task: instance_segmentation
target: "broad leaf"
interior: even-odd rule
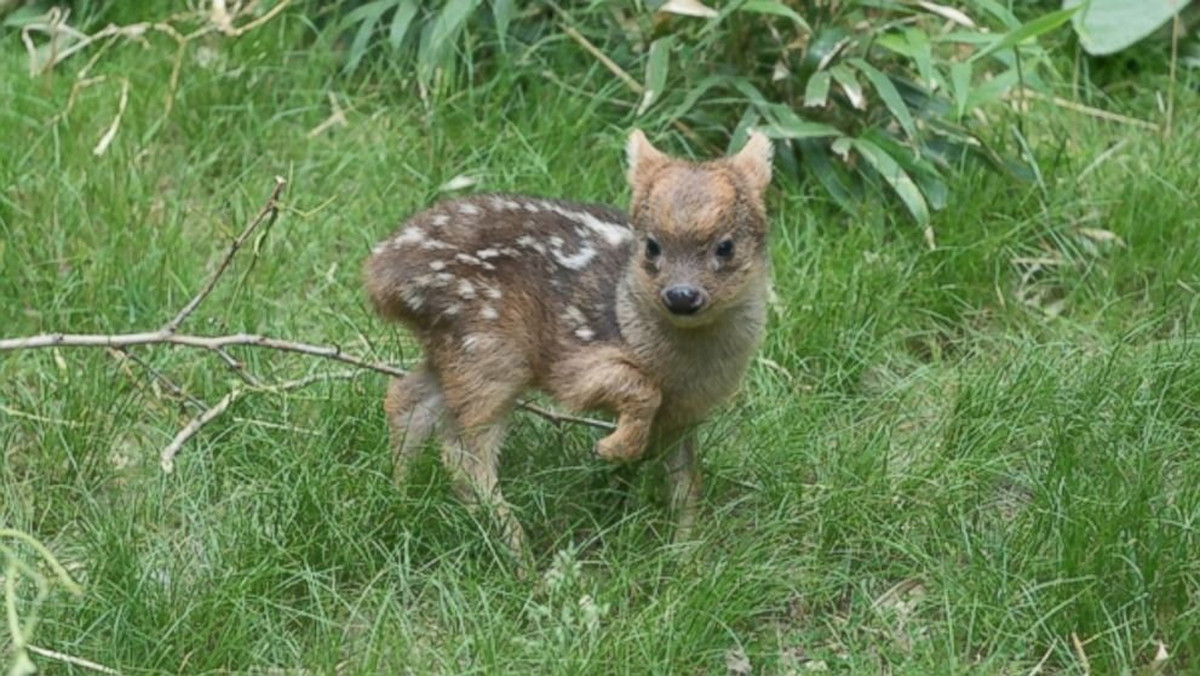
[[[1112,54],[1128,47],[1151,34],[1165,24],[1188,5],[1191,0],[1094,0],[1084,3],[1079,0],[1063,0],[1064,9],[1071,9],[1086,3],[1084,8],[1072,17],[1073,25],[1082,45],[1087,52],[1094,55]]]

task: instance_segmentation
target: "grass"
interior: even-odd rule
[[[385,382],[378,376],[247,398],[185,447],[173,476],[160,473],[156,455],[187,418],[101,351],[11,352],[0,357],[0,526],[28,531],[50,547],[85,588],[79,599],[56,591],[42,607],[33,643],[131,673],[203,673],[305,668],[322,673],[721,673],[744,655],[757,673],[802,672],[821,661],[836,673],[949,674],[1132,673],[1142,669],[1184,674],[1200,668],[1200,457],[1200,346],[1191,333],[1200,300],[1200,98],[1182,72],[1171,139],[1038,105],[1022,120],[1044,183],[1025,187],[969,171],[957,181],[948,207],[934,218],[940,247],[932,252],[896,205],[880,202],[850,220],[805,186],[780,182],[771,199],[779,309],[741,397],[706,428],[702,542],[684,553],[668,546],[649,474],[623,502],[589,451],[595,433],[520,416],[507,443],[503,483],[530,533],[539,573],[535,581],[516,580],[487,530],[453,499],[431,452],[407,487],[393,487],[380,400]],[[108,79],[69,98],[79,61],[30,79],[21,44],[10,31],[0,47],[0,333],[115,332],[160,326],[200,285],[230,238],[261,205],[277,173],[290,179],[284,215],[188,324],[197,333],[252,331],[342,346],[396,361],[412,360],[411,343],[372,317],[363,300],[358,268],[370,245],[459,174],[481,175],[484,188],[623,202],[621,143],[633,121],[620,83],[570,44],[552,45],[458,93],[426,104],[399,85],[400,65],[347,81],[328,42],[291,14],[234,41],[211,41],[188,52],[171,114],[163,115],[175,45],[153,36],[148,47],[116,45],[90,71]],[[146,348],[137,352],[210,402],[228,390],[228,374],[208,356]],[[1168,90],[1164,74],[1142,77],[1140,94],[1090,101],[1157,122],[1156,92]],[[326,366],[295,356],[241,352],[256,372],[292,377]],[[91,151],[117,111],[120,78],[130,79],[129,103],[112,146],[99,158]],[[330,92],[347,111],[347,124],[312,139],[306,134],[330,115]],[[15,606],[24,617],[35,610],[24,584]],[[86,672],[39,658],[48,674]],[[1014,123],[1000,114],[994,132],[1004,139]],[[8,543],[29,564],[33,551]],[[1152,663],[1162,641],[1169,658]]]

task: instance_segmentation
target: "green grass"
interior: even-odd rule
[[[42,607],[32,643],[136,674],[308,668],[318,673],[724,673],[729,651],[743,650],[757,673],[784,673],[820,659],[835,673],[990,674],[1084,673],[1077,637],[1093,673],[1129,673],[1150,665],[1160,640],[1168,646],[1167,674],[1200,670],[1200,346],[1193,334],[1200,294],[1200,100],[1181,73],[1172,139],[1040,105],[1022,120],[1044,183],[1025,187],[970,171],[955,183],[949,206],[935,217],[939,248],[931,252],[897,205],[882,201],[850,220],[805,186],[779,182],[771,200],[779,309],[741,397],[705,429],[702,541],[685,552],[669,546],[650,473],[626,500],[612,490],[607,468],[589,456],[594,432],[519,416],[506,445],[503,485],[529,531],[539,573],[525,582],[514,577],[493,536],[455,501],[431,452],[404,489],[391,485],[380,376],[246,398],[185,447],[171,476],[160,472],[156,456],[189,416],[101,350],[33,351],[0,355],[0,526],[27,531],[51,547],[85,588],[78,599],[57,590]],[[68,98],[85,55],[53,74],[31,80],[17,35],[5,33],[0,64],[0,334],[131,331],[159,326],[195,292],[241,225],[258,210],[277,174],[289,178],[285,213],[187,325],[196,333],[251,331],[322,343],[407,364],[412,346],[368,312],[358,272],[369,246],[457,174],[481,175],[482,187],[621,203],[626,198],[620,148],[633,121],[621,84],[569,43],[549,45],[517,66],[428,105],[399,84],[401,65],[348,81],[328,44],[290,14],[235,41],[211,40],[207,66],[189,50],[172,111],[163,117],[174,44],[115,45],[89,73],[109,78]],[[136,352],[210,403],[228,391],[230,376],[213,357],[160,347]],[[1142,76],[1137,96],[1092,102],[1156,122],[1166,75]],[[328,367],[302,357],[240,351],[254,372],[290,378]],[[122,76],[130,79],[130,101],[110,150],[98,158],[91,151],[115,115]],[[306,134],[328,116],[330,91],[347,111],[348,124],[313,139]],[[996,139],[1009,138],[1016,121],[996,115]],[[17,611],[32,613],[31,588],[20,587]],[[86,673],[57,662],[40,660],[47,673]],[[1034,272],[1014,260],[1054,259]]]

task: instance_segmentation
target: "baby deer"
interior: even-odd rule
[[[391,382],[384,405],[392,432],[397,482],[431,433],[441,433],[443,459],[463,500],[492,507],[513,552],[523,551],[522,533],[498,487],[498,466],[506,419],[523,391],[539,388],[569,410],[603,410],[616,415],[616,430],[596,443],[599,457],[617,462],[638,459],[649,449],[665,452],[671,505],[676,515],[676,540],[687,539],[694,522],[700,487],[694,427],[736,390],[762,337],[766,319],[769,273],[764,193],[771,179],[772,142],[756,131],[738,154],[701,164],[673,159],[654,148],[640,131],[633,131],[626,146],[632,199],[629,216],[609,207],[503,194],[473,196],[441,203],[417,215],[373,249],[365,265],[365,281],[376,312],[409,328],[424,349],[424,363],[409,375]]]

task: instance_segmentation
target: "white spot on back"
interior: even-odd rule
[[[574,332],[576,336],[585,341],[589,341],[595,337],[595,334],[593,330],[587,327],[580,327]]]
[[[601,236],[612,246],[618,245],[627,240],[632,239],[632,231],[628,226],[621,224],[604,221],[589,213],[571,210],[557,205],[551,205],[547,207],[562,216],[580,224]]]
[[[432,217],[432,225],[436,227],[440,227],[446,225],[449,221],[449,216],[445,214],[438,214]]]
[[[439,250],[454,249],[454,246],[446,242],[435,239],[427,239],[421,243],[421,248],[424,250]]]
[[[525,202],[520,206],[526,211],[532,213],[536,213],[542,210],[538,205],[531,202]]]
[[[442,314],[450,316],[454,316],[460,313],[462,309],[462,305],[458,303],[452,303],[443,310]]]
[[[423,294],[419,288],[410,285],[406,285],[401,288],[401,298],[412,310],[419,310],[423,306],[425,298]]]
[[[434,279],[433,286],[438,287],[445,287],[456,278],[454,275],[446,272],[440,272],[434,275]]]
[[[476,250],[475,255],[482,260],[486,260],[490,258],[494,258],[500,256],[500,251],[493,248],[489,248],[485,249]]]
[[[468,215],[476,215],[480,213],[479,208],[472,204],[468,203],[462,203],[458,205],[457,209],[461,214]]]
[[[371,251],[372,255],[378,255],[385,250],[385,245],[380,244],[372,247]]]
[[[495,287],[489,286],[484,289],[484,295],[492,299],[496,300],[501,298],[502,294],[501,290]]]
[[[490,305],[484,305],[480,312],[481,317],[488,320],[494,320],[498,318],[498,312]]]
[[[455,255],[455,259],[459,261],[468,264],[475,265],[479,265],[483,262],[477,258],[468,254],[463,253],[459,253]]]
[[[564,255],[559,251],[554,251],[554,256],[557,262],[564,267],[573,270],[581,270],[594,258],[597,252],[593,247],[584,245],[584,247],[574,254],[568,256]]]
[[[429,268],[434,271],[440,271],[446,269],[446,262],[439,260],[435,260],[428,263]]]
[[[545,246],[530,235],[522,235],[515,241],[518,245],[535,250],[539,253],[544,254],[546,250]]]
[[[470,300],[476,297],[476,291],[474,285],[468,279],[463,279],[459,281],[457,288],[458,293],[463,299]]]
[[[420,242],[425,238],[425,233],[421,229],[414,227],[408,227],[398,236],[393,239],[392,245],[397,248],[409,244]]]

